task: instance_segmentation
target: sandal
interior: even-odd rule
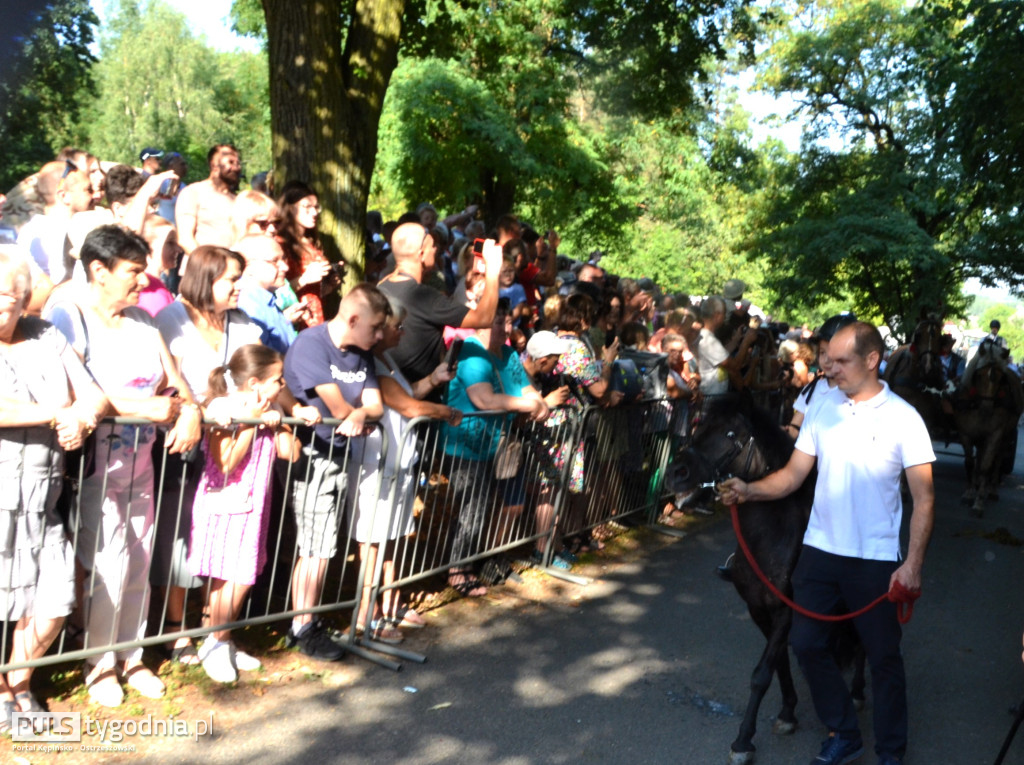
[[[15,694],[15,700],[18,705],[20,711],[25,712],[45,712],[46,710],[38,701],[30,691],[23,691]]]
[[[147,667],[143,663],[139,662],[125,667],[124,678],[126,685],[145,697],[152,699],[161,699],[165,694],[166,688],[163,682]]]
[[[372,620],[369,625],[369,630],[367,631],[363,628],[357,627],[357,630],[363,631],[365,637],[372,641],[392,645],[397,645],[403,641],[404,637],[398,629],[389,625],[383,620]]]
[[[7,736],[11,736],[13,729],[13,715],[20,711],[16,701],[1,700],[0,703],[0,735]]]
[[[463,597],[481,597],[487,594],[487,589],[472,572],[460,571],[450,572],[448,579],[448,585]]]
[[[191,639],[186,638],[184,644],[180,645],[176,645],[172,648],[171,655],[172,662],[176,662],[185,666],[193,666],[201,664],[197,650]]]
[[[102,668],[95,666],[87,671],[86,685],[90,699],[101,706],[112,707],[120,706],[124,698],[124,693],[117,679],[117,674],[113,668]]]
[[[384,621],[398,628],[413,629],[421,629],[427,626],[426,620],[416,611],[412,608],[405,606],[397,609],[394,616],[386,618]]]

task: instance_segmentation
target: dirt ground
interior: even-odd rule
[[[259,657],[264,667],[256,673],[244,673],[236,683],[224,686],[209,679],[201,668],[173,664],[153,649],[146,652],[145,661],[162,678],[168,689],[164,699],[150,701],[128,688],[124,705],[115,710],[91,704],[84,686],[81,664],[39,669],[33,682],[37,697],[52,712],[79,712],[83,718],[82,744],[54,744],[58,751],[44,749],[44,744],[16,744],[7,738],[0,740],[0,760],[26,765],[33,763],[78,763],[160,761],[180,758],[180,739],[173,735],[134,735],[126,728],[121,741],[112,730],[130,720],[137,726],[150,720],[156,730],[185,731],[206,723],[216,736],[230,738],[232,729],[248,721],[254,704],[288,707],[289,702],[326,687],[342,691],[360,681],[372,665],[354,655],[336,663],[315,661],[285,646],[286,622],[236,631],[234,637],[239,647]],[[428,653],[430,644],[447,628],[474,621],[476,612],[492,608],[512,609],[528,613],[533,603],[557,604],[570,609],[587,599],[587,589],[549,576],[524,564],[513,564],[519,575],[517,582],[491,587],[484,598],[463,599],[438,579],[433,589],[430,581],[422,591],[405,593],[428,621],[428,629],[407,631],[403,649]],[[676,540],[646,528],[618,527],[600,552],[583,555],[571,573],[598,580],[611,569],[644,558],[654,550]],[[671,522],[679,530],[694,529],[706,521],[702,517],[682,516]],[[335,620],[334,627],[342,629],[348,625]],[[106,735],[102,738],[97,731],[106,726]]]

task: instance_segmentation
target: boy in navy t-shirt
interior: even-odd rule
[[[383,408],[370,349],[379,341],[391,309],[387,299],[373,285],[359,284],[342,300],[337,317],[300,333],[285,357],[284,376],[290,390],[301,403],[315,406],[324,417],[343,421],[338,425],[317,424],[311,445],[303,449],[306,462],[294,470],[293,501],[298,533],[299,555],[292,578],[293,609],[302,610],[318,606],[328,564],[337,551],[339,511],[346,486],[347,439],[364,435],[370,423],[382,417]],[[287,641],[312,657],[330,660],[341,658],[344,649],[332,641],[322,621],[307,613],[294,617]]]

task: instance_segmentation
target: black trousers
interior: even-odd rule
[[[894,602],[884,601],[853,621],[870,665],[876,753],[902,757],[906,750],[908,726],[905,671],[900,649],[901,631]],[[860,609],[888,590],[890,577],[901,563],[839,556],[805,545],[793,576],[794,599],[800,606],[817,613],[830,614],[843,604],[851,611]],[[859,736],[858,721],[850,693],[832,649],[832,634],[836,624],[813,619],[794,613],[790,643],[808,683],[816,712],[824,725],[844,738]]]

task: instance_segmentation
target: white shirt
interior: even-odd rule
[[[710,330],[701,328],[697,356],[701,378],[700,391],[709,395],[725,394],[728,390],[729,383],[727,372],[719,366],[729,358],[729,354],[721,343]]]
[[[69,223],[69,219],[36,214],[22,228],[18,237],[18,244],[27,248],[36,264],[48,275],[54,284],[62,283],[70,266],[70,258],[65,256],[65,242]]]
[[[927,430],[920,415],[882,381],[883,390],[867,401],[854,402],[841,392],[814,399],[796,442],[796,449],[817,458],[818,475],[811,515],[803,544],[838,555],[873,560],[897,561],[901,558],[899,537],[902,514],[900,475],[904,468],[935,461],[935,457]]]

